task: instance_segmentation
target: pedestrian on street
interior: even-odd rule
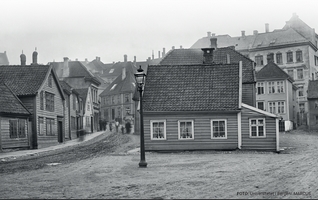
[[[131,130],[131,125],[129,121],[127,121],[125,125],[127,135],[128,134],[129,134]]]
[[[117,120],[115,123],[116,131],[116,133],[118,133],[119,123]]]
[[[121,125],[121,130],[123,135],[124,133],[124,129],[125,129],[123,125]]]
[[[110,122],[109,125],[110,132],[112,132],[112,122]]]

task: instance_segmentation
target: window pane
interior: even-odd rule
[[[258,130],[259,136],[264,136],[264,127],[262,126],[258,126]]]
[[[251,128],[251,132],[252,136],[256,136],[257,135],[256,130],[256,126],[252,126]]]
[[[251,120],[251,124],[254,125],[256,125],[256,120]]]

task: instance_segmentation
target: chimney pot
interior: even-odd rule
[[[265,25],[265,31],[266,33],[269,32],[269,24],[267,22]]]
[[[182,49],[182,45],[180,45],[180,49]]]
[[[245,31],[244,30],[242,31],[241,32],[242,37],[246,36],[245,35]]]
[[[38,53],[36,51],[36,47],[35,50],[32,55],[32,64],[35,65],[37,64],[37,57]]]
[[[69,58],[67,57],[62,58],[64,59],[63,66],[63,77],[69,77],[69,64],[68,66]]]
[[[217,38],[213,37],[215,38],[210,38],[210,47],[216,49],[217,49]]]
[[[173,51],[175,48],[175,46],[172,46]]]
[[[127,55],[125,53],[124,58],[124,62],[127,62]]]
[[[23,50],[21,56],[20,54],[21,66],[25,66],[26,64],[26,57],[24,53],[23,55]]]
[[[255,29],[253,32],[254,35],[257,35],[258,33],[257,29],[256,31]]]
[[[215,37],[215,33],[212,33],[212,37]]]
[[[207,36],[210,37],[211,37],[211,32],[207,32]]]
[[[162,57],[166,56],[165,55],[165,48],[163,48]]]

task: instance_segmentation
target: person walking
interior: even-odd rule
[[[127,135],[128,134],[129,134],[131,130],[131,125],[129,121],[127,121],[125,125]]]
[[[109,125],[110,132],[112,132],[112,122],[110,122]]]
[[[116,131],[116,133],[118,133],[119,123],[117,120],[115,123]]]

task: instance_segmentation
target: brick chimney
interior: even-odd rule
[[[21,66],[25,66],[26,64],[26,57],[24,53],[23,55],[23,50],[21,56],[20,54]],[[6,52],[5,51],[5,53],[6,53]]]
[[[158,58],[160,58],[161,54],[160,55],[160,51],[158,51]]]
[[[136,65],[136,56],[134,56],[134,65]]]
[[[69,58],[68,57],[64,57],[63,68],[63,77],[69,77],[69,64],[68,61],[69,63]]]
[[[124,57],[124,61],[126,64],[127,60],[127,55],[125,53]]]
[[[37,59],[38,53],[36,51],[36,47],[35,50],[32,55],[32,65],[37,65]]]
[[[180,49],[182,49],[182,45],[180,45]]]
[[[257,35],[258,33],[257,29],[256,31],[255,29],[253,32],[253,35]]]
[[[162,55],[163,58],[165,55],[165,48],[163,48]]]
[[[204,56],[203,63],[206,64],[212,64],[213,62],[213,52],[217,47],[217,38],[210,38],[210,40],[211,44],[209,48],[204,48],[200,49],[203,51],[203,58]]]
[[[265,32],[268,33],[269,31],[269,24],[267,22],[265,25]]]
[[[152,50],[152,61],[154,58],[154,50]]]
[[[241,31],[241,36],[244,37],[245,37],[245,31],[243,31],[245,30]]]
[[[211,32],[207,32],[207,37],[211,37]]]

